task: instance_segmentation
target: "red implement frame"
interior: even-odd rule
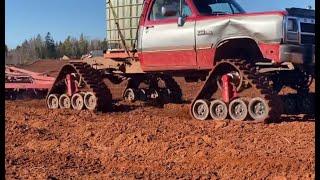
[[[55,78],[46,76],[44,73],[38,73],[18,68],[10,66],[6,66],[5,73],[5,89],[50,89],[52,86],[54,82]]]
[[[137,54],[129,51],[128,53],[124,52],[126,51],[121,49],[118,49],[114,50],[108,51],[104,54],[104,58],[107,59],[119,59],[134,58],[138,58]]]

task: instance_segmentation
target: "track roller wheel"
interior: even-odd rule
[[[69,96],[66,95],[68,94],[62,94],[59,99],[59,107],[62,109],[70,109],[71,107],[71,100]]]
[[[50,109],[58,109],[59,107],[59,95],[57,94],[50,94],[47,99],[47,107]]]
[[[257,120],[257,121],[266,119],[268,117],[269,109],[267,102],[263,99],[259,97],[257,97],[252,99],[251,99],[248,106],[249,113],[253,120]]]
[[[146,101],[147,99],[147,97],[146,90],[142,89],[140,89],[139,94],[139,99],[143,101]]]
[[[150,92],[149,96],[150,94],[150,98],[154,100],[159,98],[160,97],[159,92],[155,89],[149,89],[149,94]]]
[[[96,96],[93,92],[89,92],[85,93],[84,99],[84,103],[85,107],[89,110],[95,110],[97,107],[97,103],[98,105],[97,100],[98,100]]]
[[[210,114],[214,121],[215,120],[225,120],[227,118],[228,114],[228,108],[225,102],[224,102],[220,100],[215,100],[211,102],[210,107]]]
[[[128,88],[124,91],[123,95],[123,99],[126,101],[130,102],[134,102],[138,99],[138,95],[137,91],[132,88]]]
[[[192,109],[192,115],[195,119],[200,120],[207,120],[209,118],[210,112],[209,104],[210,104],[207,100],[201,99],[198,100],[193,104]]]
[[[82,110],[84,107],[84,100],[82,95],[78,93],[77,93],[73,95],[71,99],[71,105],[73,109],[78,110]]]
[[[248,114],[248,111],[247,106],[245,101],[241,99],[234,99],[229,105],[229,114],[232,119],[238,121],[244,121],[246,118]]]

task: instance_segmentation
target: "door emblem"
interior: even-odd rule
[[[198,36],[209,35],[213,35],[213,31],[209,30],[208,31],[204,30],[199,30],[197,33]]]

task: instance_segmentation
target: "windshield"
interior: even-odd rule
[[[193,0],[194,3],[200,13],[204,15],[219,15],[232,14],[236,14],[245,13],[245,12],[239,4],[234,0]]]

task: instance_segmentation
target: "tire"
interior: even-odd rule
[[[136,90],[132,88],[128,88],[124,91],[123,96],[123,98],[125,101],[133,103],[134,102],[138,99],[138,94]]]
[[[96,109],[98,104],[98,99],[94,93],[92,92],[88,92],[86,93],[85,94],[84,99],[84,103],[85,107],[89,110],[91,110],[91,111]]]
[[[71,100],[69,96],[66,95],[68,94],[64,94],[60,96],[59,101],[59,107],[62,109],[70,109],[71,107]]]
[[[59,107],[59,95],[57,94],[50,94],[47,99],[46,101],[47,103],[47,107],[50,109],[58,109]]]
[[[71,105],[73,109],[78,110],[82,110],[84,107],[84,102],[83,95],[82,95],[78,93],[77,93],[73,95],[71,99]]]
[[[263,120],[267,118],[269,113],[269,108],[267,102],[263,99],[259,97],[258,97],[251,99],[248,106],[248,110],[250,115],[252,119],[258,121]]]
[[[227,118],[228,114],[228,108],[225,102],[224,102],[220,100],[215,100],[211,102],[210,107],[210,114],[214,121],[215,120],[225,120]]]
[[[200,120],[206,120],[208,119],[210,115],[210,111],[209,104],[210,104],[207,100],[201,99],[198,100],[193,104],[192,109],[192,115],[195,119]]]
[[[244,121],[246,118],[248,114],[248,109],[245,101],[241,99],[234,99],[229,105],[229,114],[232,119],[236,121]]]

